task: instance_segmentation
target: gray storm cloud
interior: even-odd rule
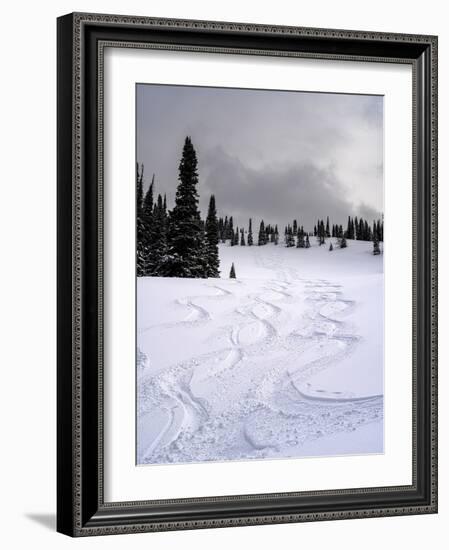
[[[152,85],[137,85],[137,161],[145,164],[146,182],[155,173],[156,192],[167,193],[169,208],[173,203],[177,182],[179,160],[185,135],[190,135],[198,154],[200,206],[204,214],[210,194],[215,193],[219,215],[233,215],[238,225],[246,224],[250,216],[256,224],[261,217],[267,222],[281,225],[295,218],[308,229],[312,228],[317,217],[331,216],[331,223],[345,224],[348,215],[359,215],[370,220],[378,217],[383,210],[383,99],[379,96],[339,94]]]

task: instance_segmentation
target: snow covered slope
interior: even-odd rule
[[[372,243],[348,241],[348,248],[340,249],[333,238],[334,250],[328,251],[329,242],[320,248],[314,241],[310,249],[287,248],[273,245],[247,247],[220,245],[221,279],[138,278],[137,320],[138,324],[137,405],[138,439],[137,460],[139,464],[169,463],[333,455],[383,452],[383,256],[372,256]],[[237,279],[228,279],[232,261],[235,265]]]

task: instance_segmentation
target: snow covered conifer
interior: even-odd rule
[[[232,264],[229,277],[233,279],[237,278],[236,277],[236,274],[234,264],[233,262]]]
[[[286,234],[285,238],[286,246],[289,247],[293,247],[295,246],[295,242],[293,232],[292,226],[288,225]]]
[[[310,248],[310,246],[309,235],[306,235],[305,248],[308,248],[306,249]]]
[[[174,207],[171,212],[168,236],[169,247],[166,274],[173,277],[207,277],[207,260],[205,250],[204,233],[198,207],[198,194],[197,190],[198,178],[198,164],[196,152],[189,136],[187,136],[183,148],[182,156],[179,166],[179,183],[177,188]]]
[[[332,242],[330,242],[329,249],[329,251],[333,251],[333,247]]]
[[[277,245],[278,245],[279,241],[279,234],[278,227],[276,224],[274,231],[274,244]]]
[[[263,220],[260,223],[259,233],[258,238],[258,245],[260,246],[265,244],[265,226]]]
[[[167,259],[167,218],[166,211],[164,207],[164,202],[161,195],[159,194],[153,209],[151,241],[149,245],[148,263],[150,272],[147,274],[160,276],[164,275],[165,269],[165,263]]]
[[[206,220],[205,229],[206,248],[207,256],[207,277],[219,277],[219,253],[218,249],[219,235],[219,223],[217,220],[217,214],[216,209],[215,196],[211,195],[209,203],[208,212]]]
[[[247,237],[248,245],[248,246],[252,246],[253,244],[252,224],[252,220],[250,217],[249,221],[248,238]]]
[[[345,235],[343,235],[340,240],[340,242],[339,244],[342,249],[347,247],[347,243]]]
[[[375,255],[379,255],[381,253],[379,245],[379,241],[376,239],[374,239],[373,242],[373,254]]]
[[[326,231],[326,236],[328,239],[331,235],[330,233],[329,216],[327,216],[326,226],[325,233]]]
[[[137,276],[145,276],[145,265],[147,253],[144,240],[145,232],[145,226],[142,218],[143,196],[143,164],[140,173],[138,164],[136,164],[136,232],[137,236],[136,251],[136,268]]]
[[[234,217],[230,216],[228,224],[228,232],[226,238],[228,239],[232,239],[234,235],[233,218]]]
[[[153,233],[154,229],[153,224],[153,193],[155,176],[153,175],[152,180],[142,202],[141,215],[141,234],[143,257],[142,266],[143,264],[143,275],[148,276],[152,274],[153,267],[151,261],[150,255],[150,250],[153,239]],[[142,167],[141,178],[143,188],[143,165]]]
[[[234,233],[234,244],[235,246],[239,245],[239,229],[237,225],[235,232]]]
[[[223,225],[222,239],[222,243],[225,243],[228,233],[228,219],[226,215],[225,218]]]
[[[144,166],[142,163],[141,172],[139,172],[139,165],[140,164],[136,163],[136,211],[137,217],[141,216],[142,212],[143,200],[143,176]]]
[[[241,234],[240,245],[243,246],[247,245],[246,244],[245,241],[244,230],[243,228],[240,230]]]

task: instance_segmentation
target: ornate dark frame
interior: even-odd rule
[[[72,536],[80,536],[353,518],[437,512],[437,36],[427,36],[215,22],[77,13],[58,18],[58,424],[58,465],[57,530]],[[109,45],[274,56],[291,56],[412,64],[413,71],[413,275],[413,484],[408,486],[274,494],[260,494],[173,500],[105,503],[103,497],[103,443],[102,273],[102,132],[103,48]]]

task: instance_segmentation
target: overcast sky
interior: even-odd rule
[[[312,229],[317,217],[330,216],[331,222],[345,225],[348,214],[361,216],[370,220],[378,218],[383,210],[383,98],[379,96],[175,86],[143,84],[137,86],[137,162],[145,164],[145,178],[147,186],[154,172],[157,193],[167,193],[168,208],[172,208],[178,179],[178,168],[185,136],[190,135],[198,156],[200,207],[204,216],[211,193],[215,194],[219,215],[233,215],[237,225],[246,224],[250,216],[257,225],[262,217],[266,223],[277,223],[281,226],[295,218],[308,230]]]

